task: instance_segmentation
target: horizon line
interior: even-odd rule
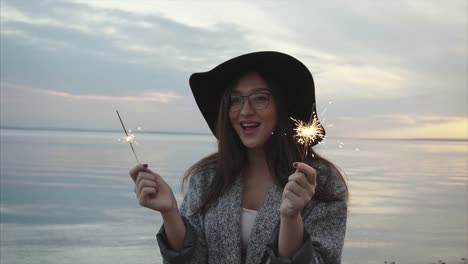
[[[123,133],[123,130],[119,129],[95,129],[83,128],[49,127],[30,127],[12,126],[8,126],[0,125],[0,129],[13,130],[25,130],[48,131],[58,131],[79,132],[83,132],[118,133]],[[178,131],[166,131],[144,130],[139,130],[137,134],[180,134],[203,135],[211,135],[211,133],[200,132]]]
[[[30,127],[12,126],[8,126],[0,125],[0,129],[11,130],[25,130],[48,131],[57,131],[80,132],[87,132],[110,133],[122,133],[122,130],[116,129],[98,129],[76,128],[52,127]],[[332,138],[364,140],[396,140],[419,141],[461,141],[468,142],[468,138],[453,138],[431,137],[423,138],[425,137],[415,138],[392,138],[370,137],[333,137],[326,137],[328,138]],[[188,135],[212,135],[211,133],[205,132],[176,131],[167,131],[145,130],[141,130],[137,132],[140,134],[165,134]]]

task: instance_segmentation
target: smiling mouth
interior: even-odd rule
[[[247,133],[250,132],[254,132],[260,125],[260,123],[258,122],[244,122],[246,123],[241,122],[240,125],[242,127],[243,131]]]

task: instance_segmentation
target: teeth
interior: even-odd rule
[[[254,127],[258,125],[259,124],[244,124],[241,126],[246,127]]]

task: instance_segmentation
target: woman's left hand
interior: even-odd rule
[[[294,167],[296,168],[296,172],[289,176],[288,181],[283,191],[282,202],[280,208],[280,215],[283,217],[294,217],[300,215],[302,210],[309,202],[313,197],[315,193],[316,183],[316,177],[317,173],[315,169],[308,165],[304,163],[300,162],[296,162]]]

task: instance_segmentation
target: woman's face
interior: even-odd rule
[[[277,118],[276,103],[266,82],[258,73],[248,73],[240,78],[240,79],[234,87],[231,94],[230,101],[229,116],[232,125],[245,147],[251,149],[263,147],[271,135],[275,128],[277,123]]]

